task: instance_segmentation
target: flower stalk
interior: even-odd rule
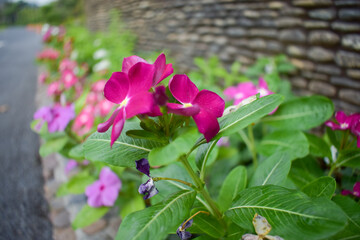
[[[185,229],[186,224],[197,215],[201,213],[208,215],[210,215],[210,213],[205,211],[198,211],[185,221],[181,226],[181,230]]]
[[[176,181],[188,186],[192,188],[194,188],[196,187],[192,184],[188,182],[178,179],[163,177],[154,177],[153,180],[155,182],[162,180]]]

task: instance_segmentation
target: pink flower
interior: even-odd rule
[[[59,95],[60,95],[62,91],[61,92],[61,87],[60,82],[56,81],[49,84],[47,91],[48,96]]]
[[[109,206],[107,207],[113,206],[118,196],[122,184],[118,176],[107,167],[103,167],[101,171],[99,176],[99,180],[96,181],[92,184],[87,187],[85,193],[88,198],[87,202],[89,206],[94,207]]]
[[[38,78],[38,82],[42,84],[44,83],[49,76],[50,75],[46,72],[42,72],[42,74],[41,72]]]
[[[45,33],[42,38],[43,42],[49,42],[51,40],[52,34],[51,35],[52,28],[50,27]]]
[[[60,62],[59,67],[59,71],[62,72],[66,71],[69,70],[67,71],[72,71],[76,68],[77,64],[76,62],[69,59],[64,59]]]
[[[360,148],[360,114],[356,113],[357,114],[350,115],[352,116],[351,127],[351,131],[357,138],[357,147]]]
[[[100,116],[103,117],[107,116],[109,112],[110,112],[114,105],[113,103],[105,99],[104,99],[96,106],[99,108],[100,112]]]
[[[94,121],[94,107],[90,106],[87,106],[81,111],[79,115],[75,118],[74,123],[72,128],[74,132],[75,132],[80,136],[87,134],[91,129],[93,127]]]
[[[215,93],[207,90],[203,90],[199,91],[195,84],[185,75],[176,75],[169,81],[169,88],[172,95],[182,104],[172,103],[167,103],[168,112],[186,116],[192,116],[199,130],[204,136],[208,142],[218,133],[220,128],[218,123],[217,118],[221,117],[224,111],[225,103],[223,99]]]
[[[238,104],[245,99],[246,99],[251,96],[256,95],[258,92],[255,85],[251,82],[243,82],[245,83],[241,83],[236,86],[230,87],[226,89],[225,88],[224,94],[227,98],[227,100],[234,100],[234,105],[236,105]]]
[[[51,122],[53,118],[53,113],[52,115],[51,107],[45,107],[47,106],[43,107],[42,107],[35,112],[33,117],[34,119],[38,119],[40,120],[38,124],[35,127],[36,130],[39,131],[45,122]]]
[[[61,80],[64,84],[66,89],[68,89],[74,85],[75,85],[78,80],[78,79],[74,73],[72,72],[74,71],[68,70],[64,70],[66,71],[62,72]]]
[[[166,58],[164,53],[163,53],[158,56],[153,65],[155,69],[155,71],[152,80],[152,86],[156,86],[159,83],[164,79],[173,73],[173,71],[172,64],[166,64]],[[140,62],[147,63],[145,60],[135,55],[125,58],[124,59],[122,67],[122,72],[126,73],[126,75],[129,71],[135,64]]]
[[[259,81],[257,89],[258,89],[258,93],[260,93],[260,98],[268,95],[274,94],[274,92],[270,91],[266,82],[263,78],[259,78]]]
[[[98,132],[105,132],[113,125],[111,136],[111,147],[121,133],[126,119],[132,118],[136,115],[150,112],[154,104],[154,100],[152,94],[148,91],[152,86],[155,69],[153,65],[141,62],[138,62],[129,69],[127,74],[123,72],[114,72],[106,84],[104,90],[104,94],[106,99],[114,103],[119,105],[110,118],[105,122],[98,125]]]
[[[91,89],[92,91],[97,92],[102,92],[105,86],[106,82],[106,80],[100,80],[92,84]]]
[[[335,122],[329,121],[325,122],[325,125],[329,127],[333,130],[346,130],[351,128],[351,124],[353,119],[352,115],[348,116],[343,112],[341,111],[337,111],[335,115],[335,118],[338,123],[337,125]]]
[[[54,60],[58,58],[60,54],[58,51],[52,48],[48,48],[46,49],[45,49],[37,55],[37,59],[42,60],[46,60],[46,59],[50,60]]]
[[[100,97],[99,94],[98,94],[94,92],[89,92],[86,99],[86,103],[89,104],[96,104],[98,101]]]
[[[72,159],[70,159],[67,163],[65,167],[65,172],[67,175],[74,169],[78,166],[78,165],[77,161],[76,161]]]
[[[352,195],[356,197],[359,197],[360,199],[360,182],[356,182],[353,187],[353,191],[347,190],[342,190],[341,194],[344,195]]]

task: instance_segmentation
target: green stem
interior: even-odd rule
[[[253,131],[253,128],[251,123],[248,127],[248,133],[251,146],[250,150],[252,155],[254,167],[257,168],[258,165],[257,156],[255,142]]]
[[[333,172],[335,171],[336,167],[336,163],[333,163],[335,164],[331,166],[333,167],[331,167],[329,172],[328,175],[330,177],[331,177]]]
[[[178,179],[163,177],[155,177],[153,178],[152,178],[154,182],[160,181],[161,180],[165,180],[176,181],[186,185],[192,188],[194,188],[193,184],[190,183],[182,180]]]
[[[183,164],[185,168],[194,182],[197,189],[202,189],[204,185],[196,174],[193,170],[188,161],[187,160],[187,159],[184,155],[180,157],[180,160]]]

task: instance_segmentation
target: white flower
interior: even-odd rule
[[[59,31],[59,27],[52,27],[51,31],[51,35],[55,36],[59,34],[60,30]]]
[[[109,69],[110,65],[111,67],[111,62],[109,60],[105,59],[103,60],[98,63],[94,65],[93,69],[96,73],[97,72],[104,70]]]
[[[106,57],[108,54],[107,50],[106,50],[102,48],[94,52],[93,57],[95,60],[101,59]]]
[[[70,55],[71,60],[76,60],[78,57],[78,51],[77,50],[73,50],[71,53],[71,57]]]

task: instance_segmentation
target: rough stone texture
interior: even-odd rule
[[[216,54],[227,68],[235,61],[239,61],[245,67],[252,64],[259,56],[272,56],[281,53],[286,54],[292,62],[298,69],[295,73],[289,76],[295,91],[300,94],[307,94],[314,93],[327,95],[337,102],[336,106],[345,108],[344,110],[353,111],[357,106],[354,100],[339,95],[342,89],[352,89],[360,95],[358,87],[360,79],[360,0],[260,0],[200,0],[196,1],[188,0],[87,0],[85,3],[87,15],[92,16],[87,19],[89,28],[93,30],[105,30],[109,22],[108,12],[114,8],[121,11],[123,21],[128,28],[138,35],[137,49],[141,51],[169,50],[171,56],[176,62],[179,72],[186,73],[189,69],[194,69],[193,58],[198,56],[206,58]]]

